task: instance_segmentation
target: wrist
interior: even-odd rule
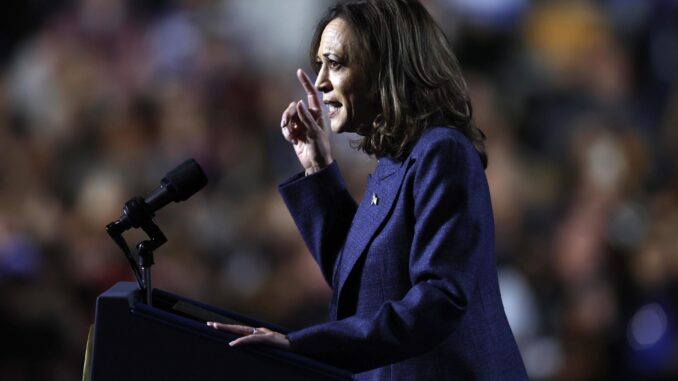
[[[316,173],[320,171],[326,167],[333,162],[333,159],[330,158],[330,159],[322,161],[316,161],[311,164],[311,166],[305,168],[305,176],[308,176]]]
[[[305,176],[308,176],[313,174],[316,173],[322,169],[322,168],[315,166],[304,169],[306,170],[305,171]]]

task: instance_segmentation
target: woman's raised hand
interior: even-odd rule
[[[282,114],[281,125],[283,135],[287,141],[293,144],[297,156],[307,175],[314,173],[332,163],[333,159],[330,152],[329,129],[325,124],[320,96],[316,90],[313,83],[302,69],[297,69],[297,76],[307,95],[308,107],[301,100],[292,102]]]

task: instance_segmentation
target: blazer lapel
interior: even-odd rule
[[[381,158],[374,174],[370,179],[366,192],[353,220],[353,224],[350,228],[335,276],[337,280],[335,287],[338,303],[341,296],[341,291],[353,268],[391,211],[398,196],[404,177],[413,161],[410,157],[400,164],[387,158]]]

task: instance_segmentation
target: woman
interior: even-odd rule
[[[302,101],[292,102],[282,115],[282,134],[293,146],[304,171],[280,185],[280,191],[306,243],[333,290],[331,321],[284,335],[267,329],[209,323],[213,327],[244,335],[230,345],[261,343],[280,346],[359,373],[357,380],[522,380],[528,378],[504,313],[497,281],[492,213],[484,169],[487,162],[482,133],[471,124],[471,107],[460,69],[443,33],[418,1],[371,0],[342,3],[332,7],[317,26],[310,52],[317,79],[314,85],[301,69],[296,73],[308,96],[308,108]],[[359,148],[379,159],[361,204],[356,204],[347,191],[330,151],[329,129],[336,133],[355,132],[362,136]],[[326,127],[321,102],[326,105],[331,128]]]

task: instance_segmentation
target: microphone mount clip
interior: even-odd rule
[[[151,267],[154,263],[154,259],[153,255],[154,251],[167,242],[167,239],[154,220],[154,214],[148,207],[147,203],[142,197],[136,196],[126,202],[123,211],[123,217],[107,225],[106,230],[109,235],[121,249],[127,258],[139,285],[143,291],[145,296],[145,301],[148,305],[152,305]],[[140,228],[148,235],[149,239],[142,241],[136,245],[137,252],[139,260],[137,262],[132,255],[127,243],[122,235],[122,233],[130,228]]]

